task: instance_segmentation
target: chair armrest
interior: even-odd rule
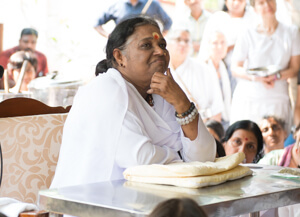
[[[19,214],[19,217],[49,217],[49,212],[42,210],[40,211],[25,211]]]

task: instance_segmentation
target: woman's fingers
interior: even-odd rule
[[[154,73],[154,74],[151,81],[150,88],[147,92],[149,94],[157,94],[164,98],[167,101],[174,106],[182,101],[186,101],[188,100],[186,95],[175,81],[172,76],[172,75],[169,68],[166,73],[167,74],[165,74],[158,72]]]

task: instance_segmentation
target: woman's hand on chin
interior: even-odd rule
[[[168,67],[166,75],[160,72],[155,72],[151,80],[150,89],[146,92],[149,94],[157,94],[164,98],[167,101],[174,106],[175,110],[179,113],[182,113],[188,110],[190,106],[190,102],[186,95],[180,87],[175,81],[173,78],[169,68]]]

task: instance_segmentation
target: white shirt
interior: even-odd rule
[[[203,118],[208,118],[221,113],[224,109],[221,90],[217,79],[215,79],[214,72],[203,62],[201,62],[190,57],[189,57],[175,70],[170,70],[175,80],[180,86],[187,95],[191,101],[194,101],[197,107]]]
[[[300,38],[299,31],[296,26],[289,26],[279,23],[274,33],[270,36],[258,33],[255,28],[249,28],[237,41],[232,59],[233,62],[242,61],[246,61],[245,68],[252,68],[263,67],[271,65],[278,65],[282,71],[287,68],[291,57],[294,56],[300,55]],[[239,79],[237,89],[234,94],[237,94],[241,97],[255,99],[277,98],[279,97],[288,98],[288,85],[286,80],[280,80],[275,82],[274,88],[266,89],[261,82],[254,82],[243,79]],[[241,92],[240,88],[246,91]]]
[[[107,73],[99,75],[95,79],[85,86],[79,88],[64,127],[62,143],[60,154],[54,178],[50,188],[53,188],[120,179],[123,179],[123,171],[128,167],[145,164],[165,164],[177,161],[182,161],[177,152],[180,151],[184,161],[214,161],[215,157],[216,149],[215,141],[209,133],[200,118],[198,125],[198,137],[193,141],[185,137],[180,126],[175,119],[175,109],[159,95],[153,95],[154,101],[154,106],[153,108],[145,101],[132,84],[126,82],[117,70],[113,69],[109,69]]]
[[[232,60],[234,62],[241,61],[245,62],[244,68],[254,68],[275,65],[279,66],[282,70],[287,68],[291,57],[296,56],[300,54],[300,41],[299,30],[294,26],[287,26],[281,23],[279,23],[274,33],[270,36],[258,33],[256,28],[249,28],[238,40],[235,46]],[[289,99],[288,88],[288,84],[286,80],[279,80],[275,81],[274,87],[269,89],[265,88],[261,82],[250,81],[245,79],[239,79],[233,95],[231,111],[231,123],[243,119],[249,119],[258,123],[259,123],[264,115],[274,115],[286,122],[286,127],[287,133],[290,129],[292,118],[292,112]]]
[[[211,14],[211,13],[203,9],[202,12],[201,16],[200,16],[197,21],[194,17],[191,16],[190,11],[191,10],[187,11],[190,13],[185,16],[178,16],[176,19],[175,17],[174,25],[173,23],[174,28],[183,29],[185,29],[189,31],[191,35],[193,41],[199,42],[200,43],[202,39],[203,33],[207,22]]]

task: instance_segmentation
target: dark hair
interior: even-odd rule
[[[205,122],[205,124],[207,128],[211,128],[216,133],[221,140],[224,136],[225,132],[222,124],[219,122],[213,119],[209,119],[209,120]]]
[[[31,28],[24,28],[21,32],[21,36],[20,36],[22,39],[22,36],[27,35],[36,35],[34,36],[38,37],[38,33],[35,29]]]
[[[228,8],[224,2],[223,8],[222,6],[222,11],[227,12],[228,12]]]
[[[207,215],[201,207],[193,200],[189,198],[173,198],[175,199],[170,199],[162,202],[158,204],[148,217],[207,217]]]
[[[240,120],[242,121],[238,121],[229,126],[225,133],[225,135],[223,139],[221,141],[222,144],[230,139],[232,135],[235,131],[240,129],[245,130],[252,132],[255,136],[257,140],[258,148],[257,146],[257,151],[256,155],[258,155],[263,148],[263,139],[262,134],[260,129],[256,123],[249,120]]]
[[[216,139],[215,138],[216,144],[216,146],[218,157],[222,157],[226,156],[225,150],[224,147],[221,142]]]
[[[114,57],[113,54],[114,49],[119,48],[122,52],[126,47],[126,43],[128,42],[128,38],[133,34],[136,28],[136,27],[141,26],[148,25],[152,25],[158,28],[159,30],[159,26],[155,20],[149,17],[140,15],[135,17],[126,19],[122,21],[117,25],[109,36],[108,39],[106,47],[106,59],[105,59],[101,61],[97,64],[95,72],[96,76],[101,73],[105,73],[109,68],[115,67],[116,62]]]

